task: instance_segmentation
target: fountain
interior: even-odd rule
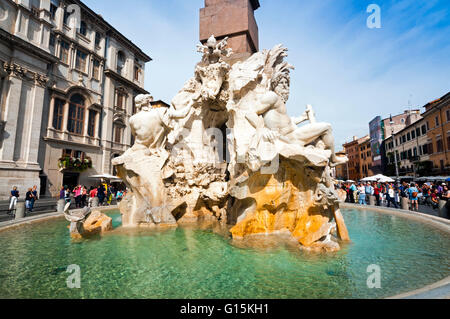
[[[290,71],[293,67],[284,61],[288,50],[281,45],[256,53],[245,60],[229,65],[231,49],[226,49],[227,38],[219,42],[212,35],[205,45],[197,46],[203,58],[195,67],[195,73],[173,99],[170,108],[151,106],[153,99],[150,95],[138,95],[135,100],[138,113],[131,117],[130,124],[136,142],[128,151],[113,161],[119,175],[131,191],[120,204],[123,227],[172,227],[204,221],[212,221],[231,226],[230,232],[234,240],[256,235],[287,234],[295,239],[301,248],[318,251],[339,251],[339,240],[349,241],[348,231],[339,209],[339,199],[334,189],[331,166],[347,161],[347,157],[337,157],[334,150],[331,124],[318,122],[310,105],[300,117],[292,118],[287,115],[286,104],[289,97]],[[300,127],[296,126],[306,121],[310,122]]]

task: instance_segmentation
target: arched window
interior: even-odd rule
[[[113,140],[115,143],[122,144],[123,142],[123,134],[125,126],[122,120],[118,119],[120,120],[114,121],[113,128],[114,126],[113,136]]]
[[[125,54],[121,51],[118,52],[117,61],[117,72],[121,75],[124,68],[126,60]]]
[[[74,94],[70,99],[67,129],[69,132],[82,135],[83,133],[85,106],[85,100],[83,96],[79,94]]]

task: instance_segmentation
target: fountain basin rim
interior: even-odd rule
[[[365,210],[397,216],[410,219],[424,223],[448,233],[450,233],[450,221],[439,217],[398,209],[360,205],[345,203],[340,203],[340,208]],[[450,276],[449,276],[440,281],[415,290],[386,298],[387,299],[427,299],[450,298]],[[60,218],[65,218],[63,213],[54,212],[25,218],[24,219],[8,221],[0,223],[0,232],[14,228]],[[105,212],[119,209],[115,204],[114,206],[100,207],[94,209]]]
[[[368,210],[374,212],[392,215],[417,221],[428,225],[450,234],[450,220],[439,217],[416,212],[405,210],[392,208],[373,206],[344,203],[340,203],[340,207],[346,209]],[[446,299],[450,298],[450,275],[440,281],[415,290],[386,298],[387,299]]]
[[[64,213],[54,212],[52,213],[47,213],[21,219],[2,222],[0,224],[0,232],[8,230],[26,225],[29,225],[46,221],[55,219],[64,218]],[[118,210],[118,205],[111,205],[113,206],[97,207],[93,208],[93,209],[101,212],[105,212],[114,210]],[[83,211],[83,209],[76,209],[78,210],[73,210],[73,212]]]

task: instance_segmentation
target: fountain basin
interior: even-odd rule
[[[181,227],[160,231],[144,229],[126,230],[120,227],[121,217],[117,210],[108,213],[113,219],[114,231],[96,239],[71,241],[67,227],[67,222],[60,218],[39,223],[27,224],[0,232],[0,244],[3,248],[0,254],[0,298],[221,298],[384,298],[406,293],[443,280],[450,275],[450,233],[442,227],[397,215],[345,207],[342,211],[346,221],[352,242],[343,245],[340,251],[328,254],[308,253],[289,245],[263,246],[256,248],[241,248],[234,246],[231,240],[208,230]],[[67,267],[73,264],[79,265],[81,272],[81,289],[67,289]],[[367,280],[371,273],[367,273],[367,267],[374,264],[381,268],[381,288],[368,289]]]

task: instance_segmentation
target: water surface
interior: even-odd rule
[[[450,275],[450,236],[430,226],[399,217],[358,210],[343,210],[344,215],[352,242],[336,253],[324,254],[313,254],[282,246],[271,249],[243,249],[230,245],[230,240],[210,231],[180,228],[161,232],[141,231],[137,233],[125,233],[120,231],[120,213],[112,212],[115,231],[100,238],[74,242],[70,239],[66,220],[49,221],[0,232],[0,298],[376,298],[387,297],[431,284]],[[68,289],[66,282],[69,273],[65,271],[70,264],[79,264],[81,271],[81,289]],[[367,266],[375,264],[381,267],[381,289],[371,289],[367,288]]]

